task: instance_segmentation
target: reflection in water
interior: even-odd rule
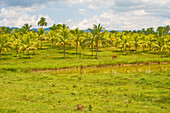
[[[122,74],[139,73],[144,73],[149,74],[153,72],[163,73],[167,72],[170,73],[170,64],[155,64],[153,65],[145,65],[129,66],[117,66],[101,67],[95,67],[83,68],[81,71],[85,74],[89,74],[91,73],[96,74],[94,73],[99,74]],[[58,70],[53,71],[51,70],[45,72],[50,72],[60,74],[67,74],[80,73],[80,69],[67,69],[65,70]]]

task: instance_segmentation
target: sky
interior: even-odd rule
[[[70,29],[74,29],[78,27],[83,30],[93,27],[93,24],[97,24],[101,23],[104,28],[108,30],[138,30],[143,28],[154,27],[155,29],[159,26],[163,26],[170,25],[170,0],[0,0],[0,26],[17,27],[21,28],[25,24],[27,23],[33,26],[33,28],[40,28],[37,24],[41,17],[45,17],[49,27],[54,24],[64,24],[68,25]]]

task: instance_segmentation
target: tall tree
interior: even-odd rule
[[[103,38],[105,31],[102,30],[104,30],[103,26],[100,25],[102,24],[95,25],[94,23],[93,29],[88,28],[90,29],[89,30],[94,32],[95,36],[94,38],[96,45],[96,54],[95,58],[97,59],[98,55],[97,57],[98,49],[98,43],[100,39],[104,39]]]
[[[136,52],[137,50],[137,48],[139,44],[140,38],[141,37],[137,34],[136,33],[133,37],[133,39],[132,43],[134,44],[135,48]]]
[[[27,32],[29,32],[31,27],[33,26],[31,24],[30,26],[27,22],[26,24],[23,24],[25,25],[21,27]]]
[[[44,36],[47,31],[44,31],[44,28],[40,28],[40,30],[39,28],[37,33],[38,35],[39,40],[40,38],[41,43],[40,48],[42,48],[42,42],[44,38]]]
[[[79,28],[75,28],[77,29],[71,30],[71,32],[75,38],[76,46],[76,54],[77,54],[79,43],[80,37],[82,37],[82,35],[83,31],[80,31]]]
[[[47,26],[46,18],[42,17],[41,18],[39,22],[38,21],[38,26],[41,26],[43,29],[43,26]]]
[[[64,52],[64,60],[65,58],[65,46],[68,44],[69,44],[70,40],[71,40],[70,33],[70,32],[68,28],[70,28],[64,24],[63,24],[60,29],[59,32],[59,39],[58,43],[59,43],[63,46]]]
[[[16,50],[16,54],[18,58],[19,56],[19,52],[22,48],[22,44],[21,35],[18,33],[13,33],[12,36],[12,48]]]
[[[37,42],[35,38],[34,38],[32,33],[30,32],[31,33],[24,34],[23,38],[22,39],[23,42],[22,43],[23,50],[24,48],[26,50],[28,54],[30,59],[31,59],[30,53],[29,52],[30,50],[34,50],[37,49],[36,45],[37,47]]]
[[[8,41],[9,37],[9,34],[0,34],[0,60],[1,58],[1,53],[3,49],[5,52],[10,49],[10,42]]]
[[[56,40],[57,42],[57,33],[55,31],[51,30],[50,30],[47,35],[52,44],[52,48],[54,46],[55,42]]]
[[[164,27],[163,26],[159,26],[157,29],[157,31],[159,35],[160,38],[164,33]]]
[[[0,33],[3,34],[11,33],[11,29],[8,27],[4,27],[3,25],[0,29]]]
[[[156,46],[159,50],[159,54],[162,54],[162,58],[163,56],[163,49],[165,49],[166,45],[166,41],[164,36],[160,35],[162,36],[156,35],[157,40],[155,44]]]
[[[168,34],[170,30],[170,25],[168,25],[164,27],[164,34]]]
[[[49,27],[50,30],[55,31],[58,29],[60,29],[62,25],[60,24],[57,25],[55,24],[54,23],[52,27]]]

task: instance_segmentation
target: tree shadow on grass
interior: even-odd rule
[[[1,57],[0,61],[5,61],[10,59],[12,58],[7,58]]]
[[[79,53],[76,54],[76,53],[65,52],[65,54],[75,55],[79,55]],[[58,53],[64,54],[64,52],[55,52]]]
[[[19,57],[19,59],[30,59],[29,56],[27,57]],[[32,57],[31,58],[32,60]]]
[[[0,54],[3,56],[11,56],[13,54]]]
[[[114,50],[111,52],[118,52],[123,53],[125,51],[118,50]]]
[[[18,69],[11,68],[7,68],[6,70],[6,68],[2,68],[3,72],[4,71],[16,72]]]
[[[148,54],[158,55],[162,55],[163,54],[163,56],[168,56],[170,54],[167,52],[161,52],[163,53],[156,52],[148,52]]]
[[[74,59],[71,57],[64,57],[66,58],[62,57],[55,57],[51,59],[64,59],[62,60],[67,59]]]

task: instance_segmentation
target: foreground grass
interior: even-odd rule
[[[170,62],[169,53],[165,52],[163,57],[157,52],[150,52],[152,51],[144,52],[139,51],[128,55],[127,56],[125,52],[121,52],[112,47],[108,48],[100,48],[100,51],[98,53],[98,60],[91,56],[91,51],[87,49],[83,50],[82,55],[82,60],[79,59],[79,55],[75,54],[75,48],[67,48],[66,53],[66,59],[63,59],[63,52],[62,48],[58,47],[59,48],[50,48],[49,58],[47,55],[47,49],[44,49],[36,51],[36,55],[31,55],[31,60],[26,53],[20,53],[20,58],[18,58],[13,54],[7,53],[7,55],[3,55],[0,61],[0,112],[26,112],[30,113],[37,112],[79,112],[76,108],[77,104],[81,104],[85,106],[84,112],[131,112],[161,112],[165,113],[170,110],[169,103],[170,98],[169,85],[170,81],[169,80],[170,72],[168,67],[162,72],[154,72],[148,73],[140,72],[140,69],[133,73],[129,73],[131,69],[129,68],[119,70],[125,73],[121,74],[111,73],[110,68],[109,68],[106,73],[92,73],[94,72],[100,72],[97,70],[87,70],[91,72],[91,73],[84,73],[82,79],[79,73],[73,72],[65,73],[63,69],[60,74],[54,71],[34,72],[33,73],[32,69],[50,69],[70,67],[89,66],[126,63],[155,62]],[[118,56],[118,58],[112,60],[112,57],[114,54]],[[155,69],[159,71],[159,68]],[[107,71],[104,68],[103,71]],[[146,68],[147,71],[151,71],[149,70]]]
[[[0,74],[0,112],[22,112],[26,113],[43,112],[59,112],[57,113],[80,112],[76,109],[77,104],[81,104],[84,105],[84,112],[95,112],[99,113],[100,112],[104,113],[111,112],[153,112],[168,113],[170,109],[169,98],[170,93],[169,90],[169,82],[170,71],[165,71],[160,73],[156,72],[152,72],[149,74],[144,73],[118,74],[95,74],[91,73],[87,74],[83,74],[83,76],[81,79],[79,74],[58,74],[54,72],[40,72],[36,73],[31,72],[27,73],[19,72],[6,71],[2,71]]]

